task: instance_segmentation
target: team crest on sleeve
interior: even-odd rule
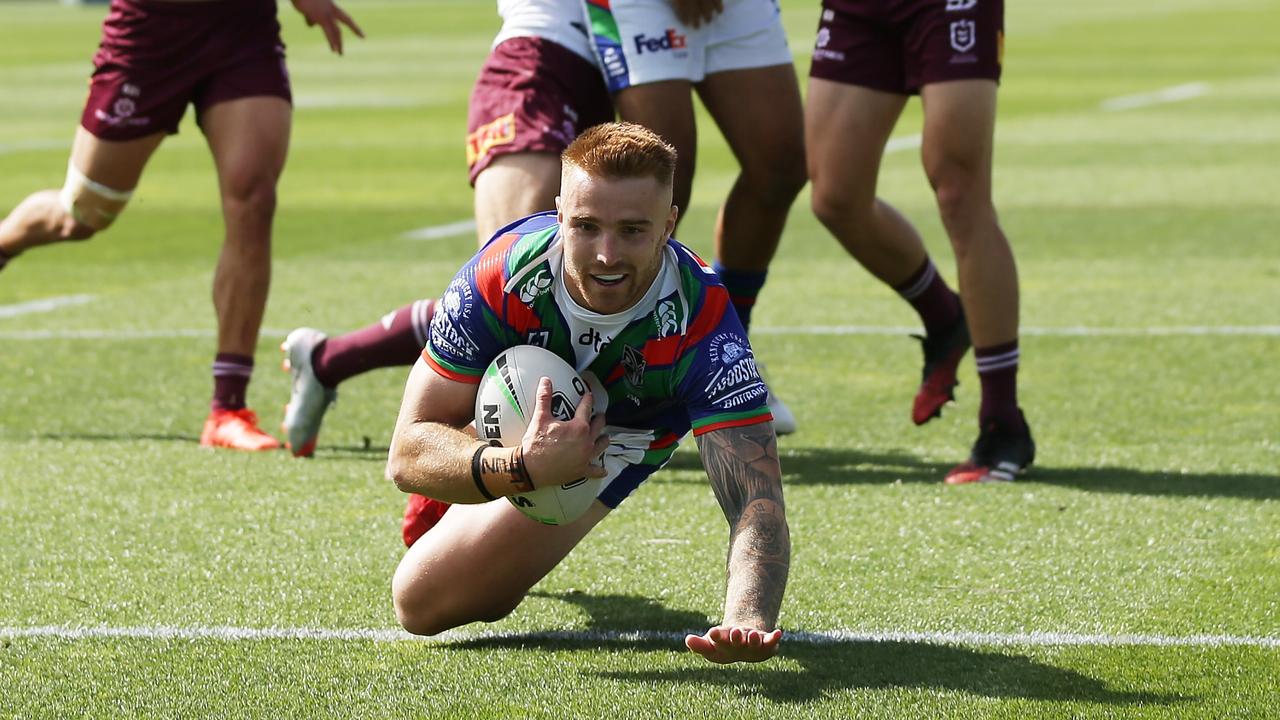
[[[721,333],[713,338],[708,347],[708,356],[711,360],[712,376],[705,389],[708,400],[713,404],[725,410],[733,409],[764,396],[767,390],[761,378],[752,352],[744,337],[736,333]]]
[[[478,346],[468,332],[467,327],[475,313],[474,294],[468,282],[462,278],[455,278],[442,297],[440,308],[433,316],[431,327],[431,342],[438,349],[459,359],[475,360],[479,352]]]

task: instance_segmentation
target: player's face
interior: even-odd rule
[[[561,194],[556,200],[565,253],[565,282],[570,295],[583,307],[601,314],[612,314],[628,309],[645,294],[661,269],[664,247],[675,226],[677,210],[671,203],[672,189],[651,177],[618,179],[595,177],[580,168],[569,166],[563,172]]]

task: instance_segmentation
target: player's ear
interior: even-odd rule
[[[557,213],[557,223],[563,224],[564,219],[563,216],[562,203],[562,199],[560,195],[557,195],[554,200]]]
[[[671,206],[665,229],[665,238],[671,238],[674,232],[679,214],[678,206],[673,204]]]

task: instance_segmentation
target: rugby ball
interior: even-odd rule
[[[475,406],[475,429],[480,440],[495,441],[504,448],[520,445],[534,411],[539,381],[542,377],[550,378],[552,385],[552,414],[560,420],[571,420],[579,403],[588,390],[588,384],[570,365],[554,353],[538,346],[522,345],[504,350],[486,369],[478,389]],[[548,525],[568,524],[584,514],[601,489],[602,479],[582,478],[563,485],[539,488],[532,491],[506,497],[516,508],[532,519]]]

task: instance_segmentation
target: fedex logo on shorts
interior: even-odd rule
[[[663,36],[654,38],[641,34],[634,36],[635,47],[637,55],[643,54],[645,51],[654,52],[673,50],[684,50],[687,46],[687,36],[676,32],[675,28],[668,28]]]

